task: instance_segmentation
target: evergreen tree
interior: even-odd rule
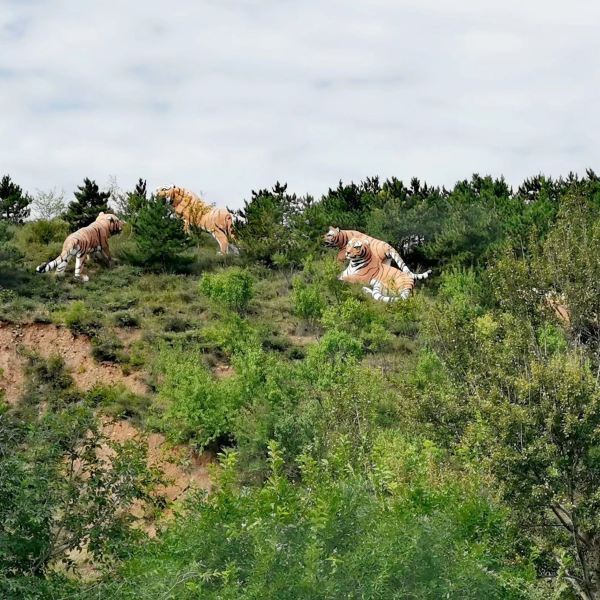
[[[85,177],[83,186],[78,186],[79,191],[74,194],[76,199],[69,204],[65,217],[71,226],[73,231],[88,225],[94,221],[100,212],[105,212],[109,211],[108,200],[110,196],[110,192],[101,192],[95,181]]]
[[[141,210],[148,204],[147,189],[147,183],[145,179],[139,178],[137,183],[133,191],[126,194],[124,210],[123,211],[123,218],[127,221],[133,224],[137,219]]]
[[[317,237],[321,235],[324,224],[320,223],[318,227],[314,227],[318,215],[314,214],[312,197],[308,196],[301,197],[287,192],[287,184],[276,183],[272,190],[266,189],[252,192],[251,201],[245,201],[243,209],[237,210],[236,234],[245,253],[253,260],[271,266],[285,267],[293,268],[300,265],[303,259],[315,244],[315,232]]]
[[[147,265],[163,265],[172,264],[187,245],[188,239],[183,229],[183,221],[177,217],[169,203],[163,198],[157,198],[151,197],[140,209],[133,225],[138,253],[138,260]]]
[[[15,224],[21,224],[29,216],[30,212],[29,206],[32,200],[28,194],[24,194],[21,187],[14,183],[11,179],[9,175],[4,175],[0,181],[0,218]]]

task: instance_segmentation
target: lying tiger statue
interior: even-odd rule
[[[191,227],[194,226],[211,234],[219,245],[221,255],[230,253],[239,254],[238,248],[229,242],[235,239],[233,232],[233,218],[230,212],[224,208],[217,208],[206,203],[198,196],[190,191],[173,185],[158,188],[155,193],[157,197],[164,197],[173,207],[176,213],[183,218],[185,232],[189,233]]]
[[[384,264],[389,265],[395,263],[400,270],[404,272],[412,275],[412,273],[395,248],[385,241],[379,240],[361,232],[352,230],[342,230],[336,227],[330,227],[328,231],[324,236],[324,241],[327,246],[340,248],[337,258],[340,262],[344,261],[347,255],[346,246],[351,239],[368,241],[373,258]],[[418,276],[421,279],[427,278],[432,271],[427,271],[427,272]]]
[[[90,278],[82,273],[83,267],[91,253],[101,253],[110,265],[112,259],[109,247],[108,240],[111,235],[121,232],[125,223],[112,214],[101,212],[93,223],[74,232],[65,239],[61,254],[55,259],[47,263],[43,263],[36,268],[36,272],[41,273],[47,272],[56,268],[58,274],[63,274],[72,257],[76,256],[75,269],[75,277],[85,282]]]
[[[371,296],[376,300],[386,302],[392,302],[407,298],[414,287],[416,280],[425,279],[430,273],[416,274],[395,268],[383,262],[373,255],[370,240],[351,238],[345,249],[345,258],[351,261],[345,270],[338,279],[352,283],[367,283],[369,287],[363,287],[363,291]]]

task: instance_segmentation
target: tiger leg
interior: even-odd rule
[[[402,299],[406,299],[410,293],[410,289],[402,290],[401,294],[397,296],[392,296],[384,295],[383,290],[383,283],[379,280],[375,279],[370,282],[374,286],[371,293],[374,300],[385,302],[394,302]]]
[[[78,254],[76,258],[75,271],[75,278],[80,279],[85,282],[89,281],[89,277],[82,273],[83,267],[88,258],[88,254]]]
[[[229,243],[226,235],[221,231],[217,229],[211,233],[213,237],[219,245],[220,250],[219,253],[225,255],[229,253]]]
[[[112,265],[112,258],[108,244],[101,246],[101,253],[103,257],[107,262],[109,267]]]
[[[65,274],[64,273],[68,264],[72,257],[77,255],[79,250],[77,245],[69,251],[65,256],[59,257],[63,260],[57,264],[56,269],[57,275],[61,276]]]

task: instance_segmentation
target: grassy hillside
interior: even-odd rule
[[[35,266],[57,255],[68,228],[59,220],[0,227],[0,316],[10,329],[30,323],[63,327],[87,341],[96,364],[113,367],[112,375],[84,389],[62,356],[22,349],[23,378],[18,397],[3,403],[0,427],[0,588],[5,597],[60,598],[475,598],[600,597],[600,356],[600,181],[591,172],[585,179],[530,180],[513,193],[502,181],[476,177],[449,190],[373,180],[334,189],[318,201],[289,195],[283,185],[253,193],[238,221],[240,257],[216,257],[216,244],[203,233],[158,262],[141,253],[135,226],[110,241],[116,265],[92,264],[89,283],[34,274]],[[432,267],[435,274],[406,301],[382,305],[336,277],[343,268],[319,240],[329,223],[365,231],[400,246],[417,233],[425,242],[405,249],[404,256],[414,271]],[[171,501],[159,493],[165,476],[145,461],[145,444],[107,441],[101,425],[107,417],[127,421],[146,434],[161,434],[172,447],[186,448],[189,456],[215,456],[211,492],[193,488]],[[158,533],[150,539],[134,508],[140,505]],[[94,569],[84,573],[72,552],[84,548]],[[109,461],[97,451],[108,444],[113,446]],[[128,377],[141,383],[133,392]]]

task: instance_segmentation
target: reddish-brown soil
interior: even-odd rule
[[[86,390],[98,384],[110,385],[120,383],[135,393],[144,395],[148,391],[139,374],[124,374],[120,366],[109,363],[96,363],[91,354],[91,344],[87,337],[73,335],[68,329],[49,324],[29,324],[17,325],[0,321],[0,389],[4,390],[6,402],[14,403],[23,391],[25,358],[19,353],[19,348],[23,347],[34,351],[47,358],[53,355],[61,356],[79,388]]]

